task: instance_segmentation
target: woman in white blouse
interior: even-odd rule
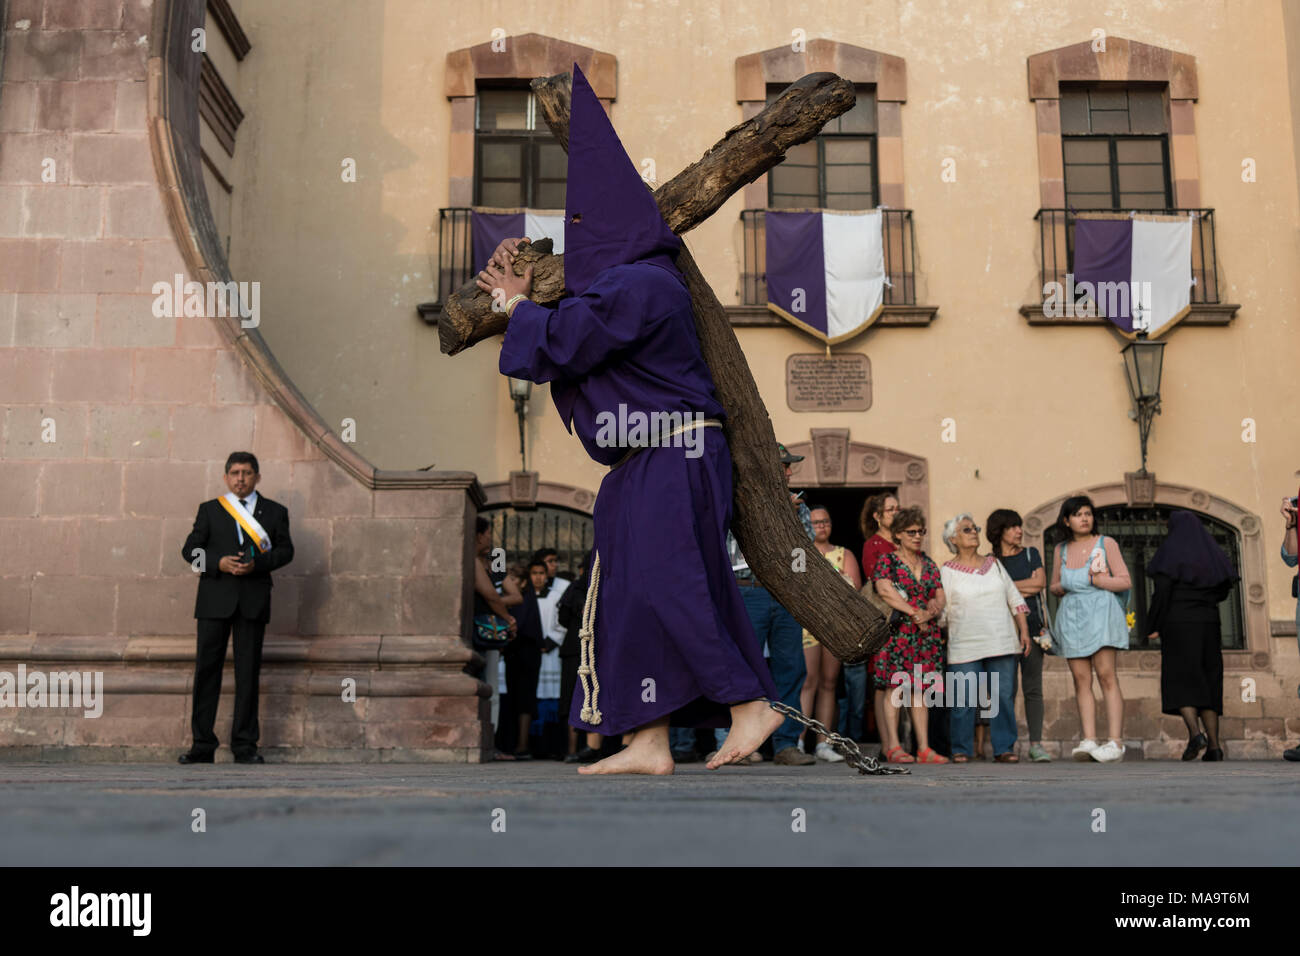
[[[991,710],[991,734],[996,761],[1014,763],[1020,760],[1015,752],[1017,729],[1014,707],[1018,657],[1029,652],[1027,606],[1019,591],[994,555],[979,555],[979,529],[970,513],[963,513],[945,523],[942,539],[955,557],[940,568],[947,605],[946,610],[948,634],[947,671],[958,676],[952,683],[962,707],[949,700],[952,758],[955,763],[967,762],[972,754],[976,703],[983,697]]]

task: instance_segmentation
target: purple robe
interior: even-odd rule
[[[595,548],[601,563],[595,627],[595,665],[602,722],[594,726],[581,721],[581,687],[575,692],[569,723],[579,729],[606,734],[622,734],[681,709],[673,723],[717,727],[727,723],[723,706],[775,695],[775,688],[731,569],[725,542],[732,506],[732,464],[726,440],[719,427],[696,430],[694,458],[685,447],[644,447],[603,478],[594,509]],[[594,460],[609,465],[622,458],[627,449],[597,445],[598,414],[626,411],[699,413],[722,420],[724,414],[697,340],[689,294],[669,255],[656,255],[603,269],[580,295],[561,300],[555,310],[522,301],[512,314],[500,356],[500,373],[538,383],[549,382],[559,415]]]

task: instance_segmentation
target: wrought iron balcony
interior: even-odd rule
[[[454,291],[470,279],[473,274],[471,231],[471,207],[450,207],[439,209],[439,225],[437,303],[444,303]]]
[[[908,209],[883,209],[882,225],[885,265],[889,283],[884,290],[884,306],[911,307],[887,319],[886,324],[928,324],[934,317],[936,307],[916,306],[915,268],[916,256],[912,211]],[[448,207],[439,210],[439,235],[437,257],[437,300],[418,306],[421,318],[434,325],[442,304],[473,275],[470,207]],[[781,320],[766,312],[766,288],[764,222],[766,209],[742,210],[744,258],[741,280],[742,305],[728,307],[737,325],[781,324]]]
[[[915,272],[915,239],[911,209],[885,209],[882,223],[885,269],[889,281],[884,290],[884,305],[916,305]],[[741,278],[742,305],[747,306],[766,306],[765,209],[750,209],[741,211],[743,231],[743,266]]]
[[[1150,214],[1176,216],[1195,215],[1192,230],[1192,275],[1195,281],[1191,290],[1191,305],[1219,305],[1220,301],[1213,209],[1197,209],[1073,210],[1045,208],[1039,210],[1035,217],[1040,229],[1041,288],[1055,282],[1062,288],[1067,287],[1067,277],[1074,269],[1074,229],[1079,213],[1086,214],[1090,212]]]

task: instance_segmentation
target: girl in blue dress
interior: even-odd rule
[[[1122,734],[1123,700],[1116,672],[1116,649],[1128,649],[1129,633],[1126,610],[1117,596],[1131,587],[1131,580],[1116,541],[1097,533],[1092,502],[1087,496],[1074,496],[1063,502],[1057,524],[1067,537],[1057,549],[1050,590],[1061,599],[1055,619],[1055,636],[1060,646],[1059,653],[1067,659],[1074,681],[1083,738],[1072,754],[1074,760],[1108,762],[1121,760],[1125,751]],[[1098,746],[1096,730],[1096,703],[1092,688],[1094,671],[1100,684],[1106,709],[1109,741]]]

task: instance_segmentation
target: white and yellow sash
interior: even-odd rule
[[[270,550],[271,542],[267,533],[248,510],[239,503],[239,498],[233,492],[229,492],[218,499],[222,506],[238,523],[247,537],[253,541],[261,552],[266,552]]]

